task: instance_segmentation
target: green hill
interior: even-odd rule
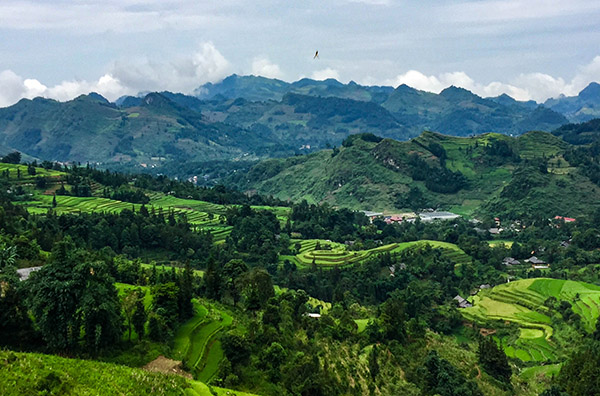
[[[452,137],[426,131],[418,137],[406,142],[385,139],[381,140],[369,135],[359,135],[348,138],[340,149],[323,151],[304,156],[282,159],[273,159],[260,162],[243,175],[230,180],[242,189],[273,195],[282,199],[300,200],[305,199],[310,202],[327,202],[334,205],[363,210],[394,210],[439,207],[454,210],[461,214],[469,214],[482,210],[492,214],[515,218],[532,213],[541,213],[545,216],[566,215],[573,217],[589,214],[597,205],[600,189],[579,169],[570,165],[563,156],[569,145],[551,134],[540,132],[532,132],[513,138],[500,134],[487,134],[466,138]]]

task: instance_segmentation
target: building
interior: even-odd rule
[[[502,264],[507,266],[520,265],[520,262],[517,260],[511,257],[505,257],[502,262]]]
[[[537,258],[536,256],[533,256],[528,259],[524,260],[526,263],[530,263],[534,269],[547,269],[550,267],[549,266],[546,262],[542,260]]]
[[[432,212],[423,212],[419,214],[420,219],[423,221],[446,220],[452,220],[461,217],[461,216],[450,212],[440,211],[434,211]]]
[[[31,273],[39,270],[43,267],[39,266],[37,267],[23,268],[16,271],[21,281],[26,280],[28,279]]]
[[[463,298],[459,295],[458,295],[453,298],[458,302],[458,307],[461,308],[465,308],[472,307],[472,304],[467,301],[467,300]]]
[[[566,223],[574,222],[577,220],[574,218],[572,218],[560,216],[556,216],[555,215],[554,220],[563,221]]]

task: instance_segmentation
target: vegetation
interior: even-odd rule
[[[251,392],[260,395],[437,394],[497,395],[589,391],[573,374],[579,370],[595,375],[583,357],[587,343],[596,343],[600,301],[600,260],[596,213],[590,209],[575,221],[545,217],[542,213],[496,219],[482,208],[480,222],[461,218],[448,221],[386,221],[382,218],[369,219],[361,212],[301,201],[285,203],[259,194],[252,197],[224,188],[198,188],[190,184],[146,176],[134,177],[85,167],[30,163],[17,173],[22,165],[4,163],[9,177],[0,178],[0,343],[9,350],[53,353],[72,358],[84,358],[113,375],[130,376],[142,367],[180,374],[176,377],[153,376],[157,390],[167,377],[166,391],[195,395]],[[568,145],[533,132],[514,140],[494,134],[472,139],[483,146],[468,148],[458,144],[467,141],[426,134],[409,144],[416,153],[385,151],[397,143],[362,134],[347,141],[334,158],[368,147],[389,160],[385,168],[398,174],[402,168],[411,188],[421,192],[421,199],[463,194],[485,184],[476,177],[480,165],[466,166],[457,159],[477,157],[477,164],[510,170],[509,182],[498,176],[498,200],[517,202],[528,197],[522,186],[537,188],[553,175],[559,164],[538,158],[532,147],[538,145],[548,158],[562,153]],[[21,392],[86,394],[88,377],[75,380],[79,365],[45,364],[27,363],[33,380]],[[467,181],[455,194],[431,191],[419,168],[461,174]],[[534,268],[524,261],[534,255],[548,263],[548,268]],[[21,282],[16,268],[42,266]],[[114,192],[131,201],[147,198],[147,204],[111,200]],[[47,173],[44,186],[26,177]],[[486,231],[492,227],[506,228],[498,238]],[[16,379],[13,365],[0,381]],[[108,381],[94,370],[90,381]],[[457,305],[458,295],[474,306]],[[226,230],[218,241],[213,233],[216,229]],[[27,361],[41,355],[18,355]],[[63,188],[69,195],[53,194]]]

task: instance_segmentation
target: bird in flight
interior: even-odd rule
[[[318,58],[319,56],[319,51],[317,50],[313,58],[314,59]]]

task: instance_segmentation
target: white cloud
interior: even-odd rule
[[[538,102],[542,102],[551,97],[556,97],[562,94],[569,96],[576,95],[591,82],[600,80],[600,56],[596,56],[590,63],[579,68],[577,73],[570,82],[566,82],[563,78],[555,77],[542,73],[529,73],[520,75],[508,83],[494,81],[487,84],[478,83],[464,72],[443,73],[437,76],[433,75],[427,75],[415,70],[410,70],[391,79],[383,82],[387,85],[397,86],[404,84],[420,90],[437,93],[452,85],[467,89],[483,97],[496,96],[505,93],[518,100],[534,100]]]
[[[31,98],[39,96],[65,101],[90,92],[97,92],[112,101],[123,95],[135,94],[141,91],[151,91],[168,90],[176,92],[190,93],[201,84],[218,81],[227,76],[230,71],[230,64],[215,47],[212,43],[204,43],[198,52],[169,63],[163,63],[146,59],[138,62],[116,62],[111,69],[96,81],[76,80],[63,81],[59,84],[49,87],[35,79],[26,79],[9,70],[0,72],[0,106],[7,106],[13,104],[22,98]]]
[[[252,74],[257,76],[261,76],[269,78],[275,78],[279,79],[283,78],[283,74],[278,65],[271,62],[268,58],[264,57],[258,57],[253,59],[252,66]]]
[[[124,85],[138,91],[145,91],[168,90],[177,92],[190,93],[200,85],[210,81],[212,82],[220,80],[227,76],[230,71],[230,64],[211,42],[202,44],[201,49],[191,56],[182,58],[168,63],[158,62],[154,60],[146,59],[135,62],[116,62],[110,74]]]
[[[570,15],[578,15],[588,13],[600,9],[600,3],[587,0],[571,0],[567,1],[561,0],[486,0],[482,1],[467,1],[457,2],[441,8],[440,12],[447,17],[456,22],[473,22],[485,24],[491,22],[556,18],[556,17],[563,18]]]
[[[312,72],[311,78],[315,80],[325,80],[331,78],[338,80],[340,79],[339,72],[336,70],[328,67],[324,69]]]

